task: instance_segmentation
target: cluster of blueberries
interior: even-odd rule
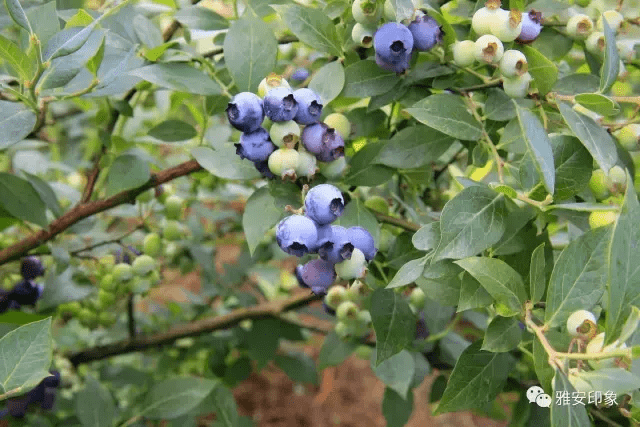
[[[542,27],[542,13],[532,10],[524,14],[516,9],[508,10],[502,9],[500,0],[488,0],[483,8],[478,9],[473,15],[471,25],[478,37],[476,41],[466,40],[456,42],[452,47],[454,63],[461,67],[467,67],[472,65],[476,62],[498,65],[503,77],[503,87],[508,96],[515,98],[524,98],[527,94],[532,77],[528,72],[528,65],[526,56],[518,50],[505,50],[503,43],[509,43],[515,41],[525,44],[533,42],[540,34]]]
[[[337,275],[346,280],[364,277],[366,269],[366,263],[374,258],[377,252],[373,238],[367,230],[361,227],[347,228],[331,224],[344,212],[344,199],[338,188],[329,184],[321,184],[310,189],[306,195],[304,204],[305,215],[294,214],[280,221],[276,227],[276,240],[281,249],[291,255],[301,257],[307,254],[317,253],[320,257],[297,267],[295,273],[300,286],[311,289],[316,295],[324,295],[336,279]]]
[[[16,418],[23,418],[30,406],[39,405],[41,409],[46,410],[52,409],[55,401],[56,391],[60,384],[60,372],[53,370],[50,371],[51,376],[45,378],[33,389],[24,395],[14,398],[8,399],[6,408],[0,411],[0,419],[10,415]]]
[[[230,101],[226,110],[230,124],[242,132],[239,143],[235,144],[237,154],[243,159],[247,159],[253,162],[256,168],[263,176],[272,179],[276,176],[295,178],[299,176],[312,177],[317,170],[316,161],[331,162],[344,156],[344,139],[337,130],[319,120],[324,106],[318,94],[309,88],[301,88],[293,91],[285,79],[275,74],[271,74],[260,83],[257,95],[251,92],[243,92],[238,94]],[[298,144],[298,151],[294,148],[300,140],[303,147]],[[271,123],[263,124],[266,116]],[[304,130],[299,128],[304,124]]]
[[[45,270],[41,261],[36,256],[28,256],[23,259],[21,265],[21,273],[23,280],[14,286],[10,291],[0,290],[0,314],[8,310],[19,310],[23,305],[30,306],[34,306],[42,294],[43,290],[43,286],[35,283],[35,279],[40,276],[44,276]]]

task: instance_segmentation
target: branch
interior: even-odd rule
[[[161,171],[153,175],[147,183],[137,188],[120,192],[111,197],[83,204],[76,206],[54,221],[50,223],[47,229],[43,229],[0,251],[0,265],[20,258],[29,251],[52,239],[79,221],[83,219],[125,203],[134,201],[137,196],[147,190],[174,179],[203,169],[194,159]]]
[[[277,318],[281,314],[309,304],[314,301],[319,301],[323,297],[312,294],[300,294],[284,300],[274,301],[250,307],[239,309],[224,315],[216,315],[187,324],[174,327],[165,332],[144,336],[137,336],[133,339],[125,340],[106,345],[95,347],[66,355],[74,366],[100,360],[119,355],[147,350],[154,347],[171,344],[181,338],[197,336],[218,330],[225,329],[235,326],[244,320],[251,319]]]
[[[420,225],[398,218],[393,217],[376,212],[373,213],[379,221],[397,226],[402,228],[408,231],[418,231],[421,227]]]

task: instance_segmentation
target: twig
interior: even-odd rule
[[[127,312],[128,328],[129,338],[133,340],[135,338],[136,334],[135,311],[135,293],[130,293],[128,297],[127,306]]]
[[[421,227],[420,225],[402,219],[393,217],[376,212],[373,213],[379,221],[393,225],[403,228],[408,231],[418,231]]]
[[[69,252],[71,256],[77,256],[79,253],[88,251],[96,248],[102,246],[110,244],[116,243],[120,244],[122,240],[134,233],[136,231],[144,228],[144,224],[140,224],[135,227],[121,236],[117,238],[96,243],[80,249]]]
[[[129,339],[68,354],[67,357],[74,366],[100,360],[119,355],[147,350],[154,347],[171,344],[181,338],[197,336],[218,330],[225,329],[235,326],[244,320],[253,319],[275,318],[285,312],[293,310],[323,298],[313,294],[300,294],[284,300],[278,300],[254,306],[237,309],[230,313],[223,315],[215,315],[187,324],[174,327],[167,331],[151,335],[138,335],[133,339]]]
[[[592,407],[587,408],[591,414],[597,418],[605,422],[612,427],[623,427],[622,425],[617,423],[596,409]]]

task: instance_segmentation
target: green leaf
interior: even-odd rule
[[[283,211],[275,206],[275,200],[266,186],[254,191],[247,201],[242,218],[243,228],[251,256],[256,248],[270,229],[273,228],[283,215]]]
[[[248,353],[253,359],[257,361],[260,369],[265,366],[267,362],[273,358],[278,348],[280,335],[279,330],[279,320],[271,318],[254,320],[251,329],[247,334]]]
[[[104,54],[106,43],[106,37],[103,37],[101,41],[100,46],[95,54],[87,61],[86,65],[87,69],[91,72],[94,77],[97,77],[99,69],[101,65],[104,58]]]
[[[412,312],[406,299],[402,296],[391,290],[385,289],[378,289],[372,294],[371,301],[371,308],[372,322],[376,337],[376,349],[377,349],[375,366],[379,366],[384,361],[401,351],[410,344],[413,339],[415,332],[415,317]]]
[[[34,32],[38,37],[42,46],[46,46],[51,37],[60,31],[60,23],[58,19],[52,19],[52,16],[57,16],[56,1],[49,1],[49,2],[30,8],[27,12],[27,16],[32,26]]]
[[[92,22],[87,26],[83,28],[73,27],[63,30],[52,37],[43,55],[44,60],[52,60],[56,58],[69,55],[79,50],[86,42],[90,36],[94,28],[100,20],[99,19]]]
[[[609,227],[601,227],[587,232],[570,243],[558,257],[551,276],[547,293],[545,316],[545,324],[552,327],[564,324],[571,313],[579,309],[589,309],[599,301],[604,291],[607,275],[607,267],[605,259],[605,250],[608,243],[606,237],[609,232]]]
[[[410,19],[413,15],[414,11],[414,5],[412,0],[390,0],[392,7],[395,12],[396,22],[399,22],[406,19]],[[381,5],[378,6],[381,7]]]
[[[546,95],[553,87],[558,79],[558,69],[556,65],[533,47],[527,46],[522,46],[521,50],[526,56],[528,64],[528,71],[534,79],[541,95]]]
[[[176,377],[154,384],[144,401],[140,415],[150,419],[169,419],[176,418],[189,412],[208,396],[219,383],[216,379],[216,381],[191,377]]]
[[[66,21],[65,25],[65,29],[73,27],[86,27],[94,20],[92,16],[87,12],[83,9],[79,9],[73,16]]]
[[[318,357],[318,370],[322,370],[327,367],[336,366],[340,364],[355,351],[359,344],[355,342],[342,340],[333,329],[325,338]]]
[[[34,65],[22,50],[13,42],[1,35],[0,36],[0,58],[4,59],[9,66],[15,71],[21,80],[30,80],[34,73]]]
[[[528,151],[543,182],[546,189],[550,194],[554,194],[555,180],[555,171],[553,155],[551,144],[546,131],[536,116],[528,110],[522,108],[515,102],[513,102],[520,126],[522,136],[527,145]]]
[[[133,154],[122,154],[115,159],[108,172],[106,188],[109,195],[113,195],[122,191],[138,187],[147,183],[150,178],[150,169],[149,162],[145,159]]]
[[[599,89],[601,93],[608,92],[618,77],[620,60],[616,43],[616,35],[609,25],[606,19],[602,19],[604,36],[605,38],[605,47],[604,58],[600,74],[600,85]]]
[[[607,116],[618,114],[620,110],[618,103],[604,95],[596,93],[583,93],[575,96],[575,101],[590,110],[602,115]]]
[[[385,145],[381,143],[368,143],[353,156],[349,162],[349,171],[344,180],[348,185],[367,186],[375,186],[387,182],[393,175],[395,171],[389,167],[375,163],[375,159],[379,156],[380,152],[384,149]]]
[[[488,306],[494,302],[493,298],[480,283],[480,282],[468,273],[465,273],[462,277],[457,312],[467,311],[466,310],[484,307]]]
[[[72,301],[81,300],[85,298],[94,292],[95,288],[91,286],[80,286],[74,281],[73,276],[74,269],[70,267],[59,274],[55,274],[47,275],[42,297],[39,302],[39,308],[43,310],[53,308],[60,304]],[[55,247],[51,250],[55,253]]]
[[[545,243],[543,242],[534,250],[531,256],[530,271],[530,278],[529,282],[530,290],[530,297],[533,303],[536,303],[542,300],[546,287],[546,283],[545,270],[546,266],[544,248],[545,250]]]
[[[0,324],[5,324],[22,325],[45,319],[49,316],[37,314],[28,313],[20,311],[10,310],[0,315]]]
[[[193,5],[181,9],[175,12],[174,18],[184,26],[192,30],[214,31],[228,28],[229,24],[226,19],[209,8],[197,5]]]
[[[572,95],[589,92],[596,92],[599,87],[599,80],[597,76],[590,74],[579,73],[577,74],[570,74],[560,79],[553,88],[558,94],[567,95]]]
[[[234,397],[230,390],[225,387],[217,386],[214,389],[209,398],[212,402],[215,410],[217,423],[214,425],[217,427],[235,427],[240,426],[240,419]]]
[[[411,107],[405,110],[420,122],[445,134],[459,139],[476,141],[480,139],[482,135],[482,130],[481,126],[475,119],[472,114],[468,112],[466,104],[460,96],[448,94],[436,94],[419,101]]]
[[[345,71],[343,65],[338,61],[333,61],[321,67],[314,75],[309,83],[308,87],[317,93],[320,97],[325,107],[341,93],[345,84]]]
[[[617,338],[619,342],[626,342],[637,330],[638,326],[640,322],[640,309],[635,306],[631,306],[631,312],[624,323],[620,333],[619,337]]]
[[[135,34],[142,45],[147,48],[153,48],[159,46],[164,42],[162,34],[158,26],[142,14],[137,14],[133,19],[132,23]]]
[[[407,399],[407,394],[413,380],[415,369],[415,362],[414,357],[408,350],[403,350],[386,360],[377,366],[373,365],[373,358],[371,361],[371,368],[378,378],[391,389],[400,395],[403,399]]]
[[[409,419],[413,410],[413,394],[410,390],[406,399],[405,399],[392,389],[387,387],[384,393],[382,405],[382,412],[387,422],[386,427],[401,427],[405,426]]]
[[[397,78],[396,74],[383,70],[372,60],[357,61],[345,68],[345,86],[341,96],[347,97],[360,98],[364,98],[382,94],[387,92],[395,86],[397,82]]]
[[[453,143],[455,139],[427,126],[415,125],[403,129],[394,135],[383,147],[374,160],[376,163],[396,168],[407,168],[405,169],[417,168],[433,162],[446,152]]]
[[[21,103],[15,102],[11,102],[0,100],[0,151],[22,140],[30,134],[36,123],[36,116],[33,111]]]
[[[128,75],[136,76],[156,85],[177,91],[203,95],[213,95],[221,93],[221,88],[206,74],[186,64],[180,63],[163,63],[149,65],[129,71]]]
[[[116,409],[113,398],[108,389],[94,378],[87,375],[84,389],[76,394],[75,407],[75,414],[84,427],[112,427],[116,414]]]
[[[422,274],[429,256],[409,261],[403,265],[386,287],[386,289],[390,289],[405,286],[417,280]]]
[[[265,77],[275,68],[278,44],[273,32],[265,22],[249,14],[246,14],[232,24],[225,38],[223,47],[225,58],[225,63],[239,90],[243,91],[256,92],[261,81]]]
[[[556,173],[556,185],[555,200],[564,200],[568,199],[586,188],[591,177],[593,160],[586,148],[582,145],[578,139],[569,135],[555,134],[550,139],[553,150],[553,154]]]
[[[414,234],[412,238],[412,242],[415,248],[419,250],[427,251],[435,248],[439,242],[440,236],[440,227],[438,222],[434,221],[423,226]]]
[[[589,152],[593,158],[604,171],[608,172],[611,167],[617,163],[618,159],[615,143],[611,135],[602,127],[590,118],[576,112],[567,103],[561,102],[558,105],[561,113],[564,119],[574,134],[581,142]]]
[[[21,326],[9,332],[0,339],[0,354],[2,354],[2,364],[0,364],[0,394],[12,392],[19,394],[26,392],[38,384],[41,380],[50,375],[48,370],[52,362],[52,353],[53,345],[51,333],[51,317]]]
[[[481,186],[472,186],[464,189],[446,204],[442,211],[440,222],[440,229],[441,239],[435,251],[433,261],[448,258],[458,259],[474,255],[490,247],[500,240],[505,230],[504,219],[507,213],[503,195]]]
[[[455,262],[475,278],[499,304],[505,305],[509,312],[500,314],[506,317],[510,315],[514,315],[522,313],[524,304],[527,299],[524,283],[520,275],[511,267],[503,261],[495,258],[479,257],[470,257]]]
[[[512,317],[506,317],[496,316],[487,327],[481,349],[484,350],[494,352],[507,352],[517,347],[521,343],[523,332],[520,326],[520,322],[516,319]]]
[[[437,408],[435,414],[481,408],[493,400],[502,389],[516,360],[508,353],[497,353],[487,352],[480,349],[482,342],[478,340],[470,345],[463,351],[452,372],[443,395]]]
[[[48,208],[53,212],[56,217],[62,214],[62,210],[60,206],[56,195],[49,184],[37,176],[28,173],[23,171],[24,175],[39,195]]]
[[[611,392],[618,396],[631,393],[640,388],[640,378],[627,370],[619,367],[597,369],[596,371],[580,372],[579,377],[593,386],[593,390],[599,390],[605,392]]]
[[[328,18],[324,12],[319,9],[310,8],[297,5],[281,5],[275,6],[271,6],[280,15],[287,26],[302,42],[322,52],[325,52],[338,57],[342,56],[342,40],[334,23]]]
[[[293,352],[283,355],[276,355],[274,359],[275,362],[278,367],[283,370],[292,381],[303,383],[318,384],[318,379],[315,362],[309,356],[304,353],[298,352]]]
[[[174,119],[170,119],[161,123],[149,130],[148,134],[157,139],[167,142],[185,141],[195,137],[197,132],[192,125],[181,120]]]
[[[621,213],[613,226],[605,254],[606,268],[608,270],[607,285],[608,300],[605,332],[606,342],[612,342],[618,335],[624,321],[630,314],[631,306],[640,306],[640,226],[640,207],[634,187],[630,184],[627,188]],[[632,182],[628,173],[626,182]]]
[[[487,118],[496,121],[507,121],[516,117],[516,111],[511,103],[512,99],[502,90],[492,88],[487,91],[488,95],[484,105],[484,111]]]
[[[0,208],[2,208],[14,217],[45,227],[48,223],[45,213],[46,207],[39,194],[29,182],[12,174],[4,173],[0,173]]]
[[[5,0],[5,4],[10,16],[14,22],[25,30],[29,33],[33,33],[30,23],[21,5],[19,0]]]
[[[550,411],[551,425],[555,427],[579,427],[592,425],[587,412],[585,405],[557,404],[557,400],[552,398],[552,403]],[[554,394],[567,392],[571,397],[576,391],[565,374],[561,370],[556,369],[553,381],[553,388]]]
[[[460,274],[463,270],[458,266],[449,260],[444,260],[425,266],[422,276],[417,279],[416,283],[429,298],[445,306],[453,306],[457,305],[460,297],[462,284]],[[491,299],[487,305],[491,303]]]
[[[144,51],[144,57],[148,60],[154,62],[158,60],[168,49],[179,43],[175,40],[167,42],[148,50]],[[228,98],[224,97],[225,100],[228,100]],[[212,95],[215,96],[217,95]]]
[[[363,227],[371,234],[374,239],[374,243],[379,241],[379,226],[376,217],[366,208],[361,200],[357,199],[352,199],[345,207],[343,213],[334,224],[342,226],[346,228],[357,226]]]
[[[192,155],[202,167],[214,175],[221,178],[232,179],[254,179],[260,177],[260,173],[255,168],[252,163],[241,160],[235,153],[235,148],[229,143],[228,146],[215,150],[205,147],[196,147],[191,150]]]

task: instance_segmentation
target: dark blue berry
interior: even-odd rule
[[[322,259],[331,263],[331,264],[335,264],[351,258],[354,246],[350,241],[346,227],[332,225],[319,228],[318,245],[318,253],[321,258]]]
[[[278,223],[276,227],[276,240],[281,249],[288,254],[300,257],[306,254],[315,252],[317,248],[317,232],[316,225],[313,221],[306,217],[301,215],[291,215]]]
[[[325,225],[334,221],[341,216],[344,210],[344,200],[340,191],[337,187],[329,184],[320,184],[310,189],[305,197],[305,214],[319,225]]]
[[[255,169],[258,170],[264,178],[271,179],[275,179],[276,177],[270,170],[268,166],[268,160],[265,161],[255,162],[254,163]]]
[[[21,274],[25,280],[32,280],[39,276],[43,276],[45,272],[44,267],[42,263],[37,257],[33,256],[28,256],[23,259],[21,265]]]
[[[260,127],[255,131],[248,133],[243,133],[240,138],[240,143],[235,144],[237,154],[243,159],[247,159],[253,162],[267,161],[271,153],[276,150],[277,147],[272,143],[268,133],[264,128]]]
[[[314,259],[303,265],[298,265],[296,268],[296,276],[301,284],[301,286],[311,288],[312,292],[317,295],[325,295],[328,289],[334,282],[336,278],[336,274],[332,264],[321,259]]]
[[[377,252],[377,248],[375,247],[375,243],[373,238],[369,231],[362,227],[356,226],[347,229],[347,234],[350,241],[354,247],[359,249],[364,253],[366,261],[371,261],[375,256]]]
[[[302,67],[295,70],[291,77],[292,80],[301,82],[305,80],[309,77],[310,73],[309,72],[306,68]]]
[[[304,146],[310,153],[315,154],[320,154],[323,150],[323,137],[329,127],[323,123],[319,122],[307,126],[306,125],[301,134],[301,140]]]
[[[427,51],[433,48],[442,38],[442,32],[440,27],[436,20],[426,14],[416,18],[414,21],[409,24],[408,28],[413,36],[413,49],[420,51]]]
[[[264,112],[272,121],[279,122],[293,120],[298,111],[298,105],[290,88],[279,87],[270,90],[264,98]]]
[[[43,290],[41,286],[36,284],[32,281],[24,280],[15,285],[10,293],[9,298],[21,305],[34,306],[41,295]]]
[[[535,40],[539,35],[541,31],[542,27],[542,13],[532,10],[527,13],[522,15],[522,27],[521,32],[517,39],[517,41],[524,43],[529,43]]]
[[[387,71],[394,72],[400,74],[407,70],[410,65],[410,54],[401,60],[395,63],[391,63],[384,61],[376,52],[375,57],[376,64],[381,68]]]
[[[263,106],[263,102],[256,94],[249,92],[243,92],[236,95],[229,103],[226,110],[228,119],[231,125],[243,132],[252,132],[256,130],[260,127],[265,116]]]
[[[317,122],[322,112],[323,105],[319,96],[319,95],[312,90],[307,88],[301,88],[293,92],[293,95],[298,105],[298,109],[294,119],[298,124],[307,125]]]
[[[126,251],[121,247],[116,250],[115,255],[115,259],[116,263],[122,263],[131,264],[132,260],[130,255],[138,256],[142,253],[136,249],[132,246],[128,246]]]
[[[393,22],[389,22],[381,26],[376,32],[374,36],[374,47],[378,64],[387,64],[399,68],[392,70],[396,72],[401,72],[407,69],[413,47],[413,36],[407,27],[401,24]]]

